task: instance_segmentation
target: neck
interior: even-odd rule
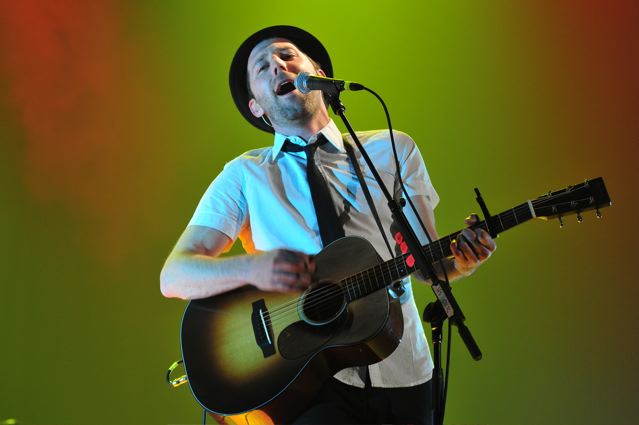
[[[307,141],[314,135],[316,134],[329,123],[330,119],[326,108],[323,104],[313,115],[302,121],[287,122],[273,125],[275,131],[286,136],[297,136],[302,138]]]

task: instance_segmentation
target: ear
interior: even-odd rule
[[[324,71],[321,68],[316,70],[317,75],[324,77],[326,77],[326,75]]]
[[[251,112],[256,118],[261,118],[264,114],[264,110],[254,98],[251,98],[248,105]]]

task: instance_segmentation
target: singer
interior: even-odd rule
[[[188,224],[167,259],[161,272],[161,290],[164,296],[189,300],[217,296],[247,285],[269,292],[298,294],[315,284],[319,268],[314,256],[336,240],[354,236],[368,240],[384,261],[406,252],[378,187],[357,151],[356,155],[393,255],[389,250],[369,206],[348,153],[349,136],[342,134],[329,115],[321,89],[303,94],[293,83],[300,72],[333,78],[332,62],[323,45],[311,34],[293,26],[274,26],[260,30],[244,41],[233,58],[230,71],[230,89],[235,104],[247,122],[268,135],[270,146],[249,151],[230,161],[208,187]],[[290,409],[297,413],[287,422],[298,424],[350,424],[361,423],[432,424],[430,381],[433,367],[421,320],[412,295],[410,279],[405,278],[403,293],[398,294],[403,320],[403,335],[397,347],[383,360],[367,366],[347,367],[328,377],[307,402],[290,402]],[[358,132],[361,141],[379,170],[390,192],[400,196],[397,179],[400,174],[433,240],[438,239],[433,211],[439,200],[417,146],[406,133],[395,132],[401,168],[396,170],[387,129]],[[471,274],[489,257],[497,246],[485,231],[466,228],[451,249],[454,255],[443,262],[450,281]],[[239,236],[247,255],[220,257]],[[276,345],[263,357],[273,359],[280,355],[280,347]],[[406,208],[406,212],[415,229],[419,229],[414,215]],[[238,399],[255,389],[247,388],[245,392],[227,395]],[[470,227],[477,218],[472,215],[465,223]],[[357,256],[358,252],[348,252],[340,257]],[[255,343],[257,337],[251,334],[248,342]]]

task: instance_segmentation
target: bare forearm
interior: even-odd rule
[[[253,282],[254,278],[250,274],[252,257],[248,255],[220,258],[201,254],[181,253],[174,253],[167,260],[161,272],[160,278],[161,284],[161,290],[164,296],[186,299],[199,299],[219,294]]]

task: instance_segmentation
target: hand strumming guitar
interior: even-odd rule
[[[251,281],[260,289],[265,291],[288,292],[302,291],[311,285],[312,281],[312,276],[315,271],[316,266],[312,256],[304,253],[283,249],[278,249],[251,256],[250,267],[250,271]]]

